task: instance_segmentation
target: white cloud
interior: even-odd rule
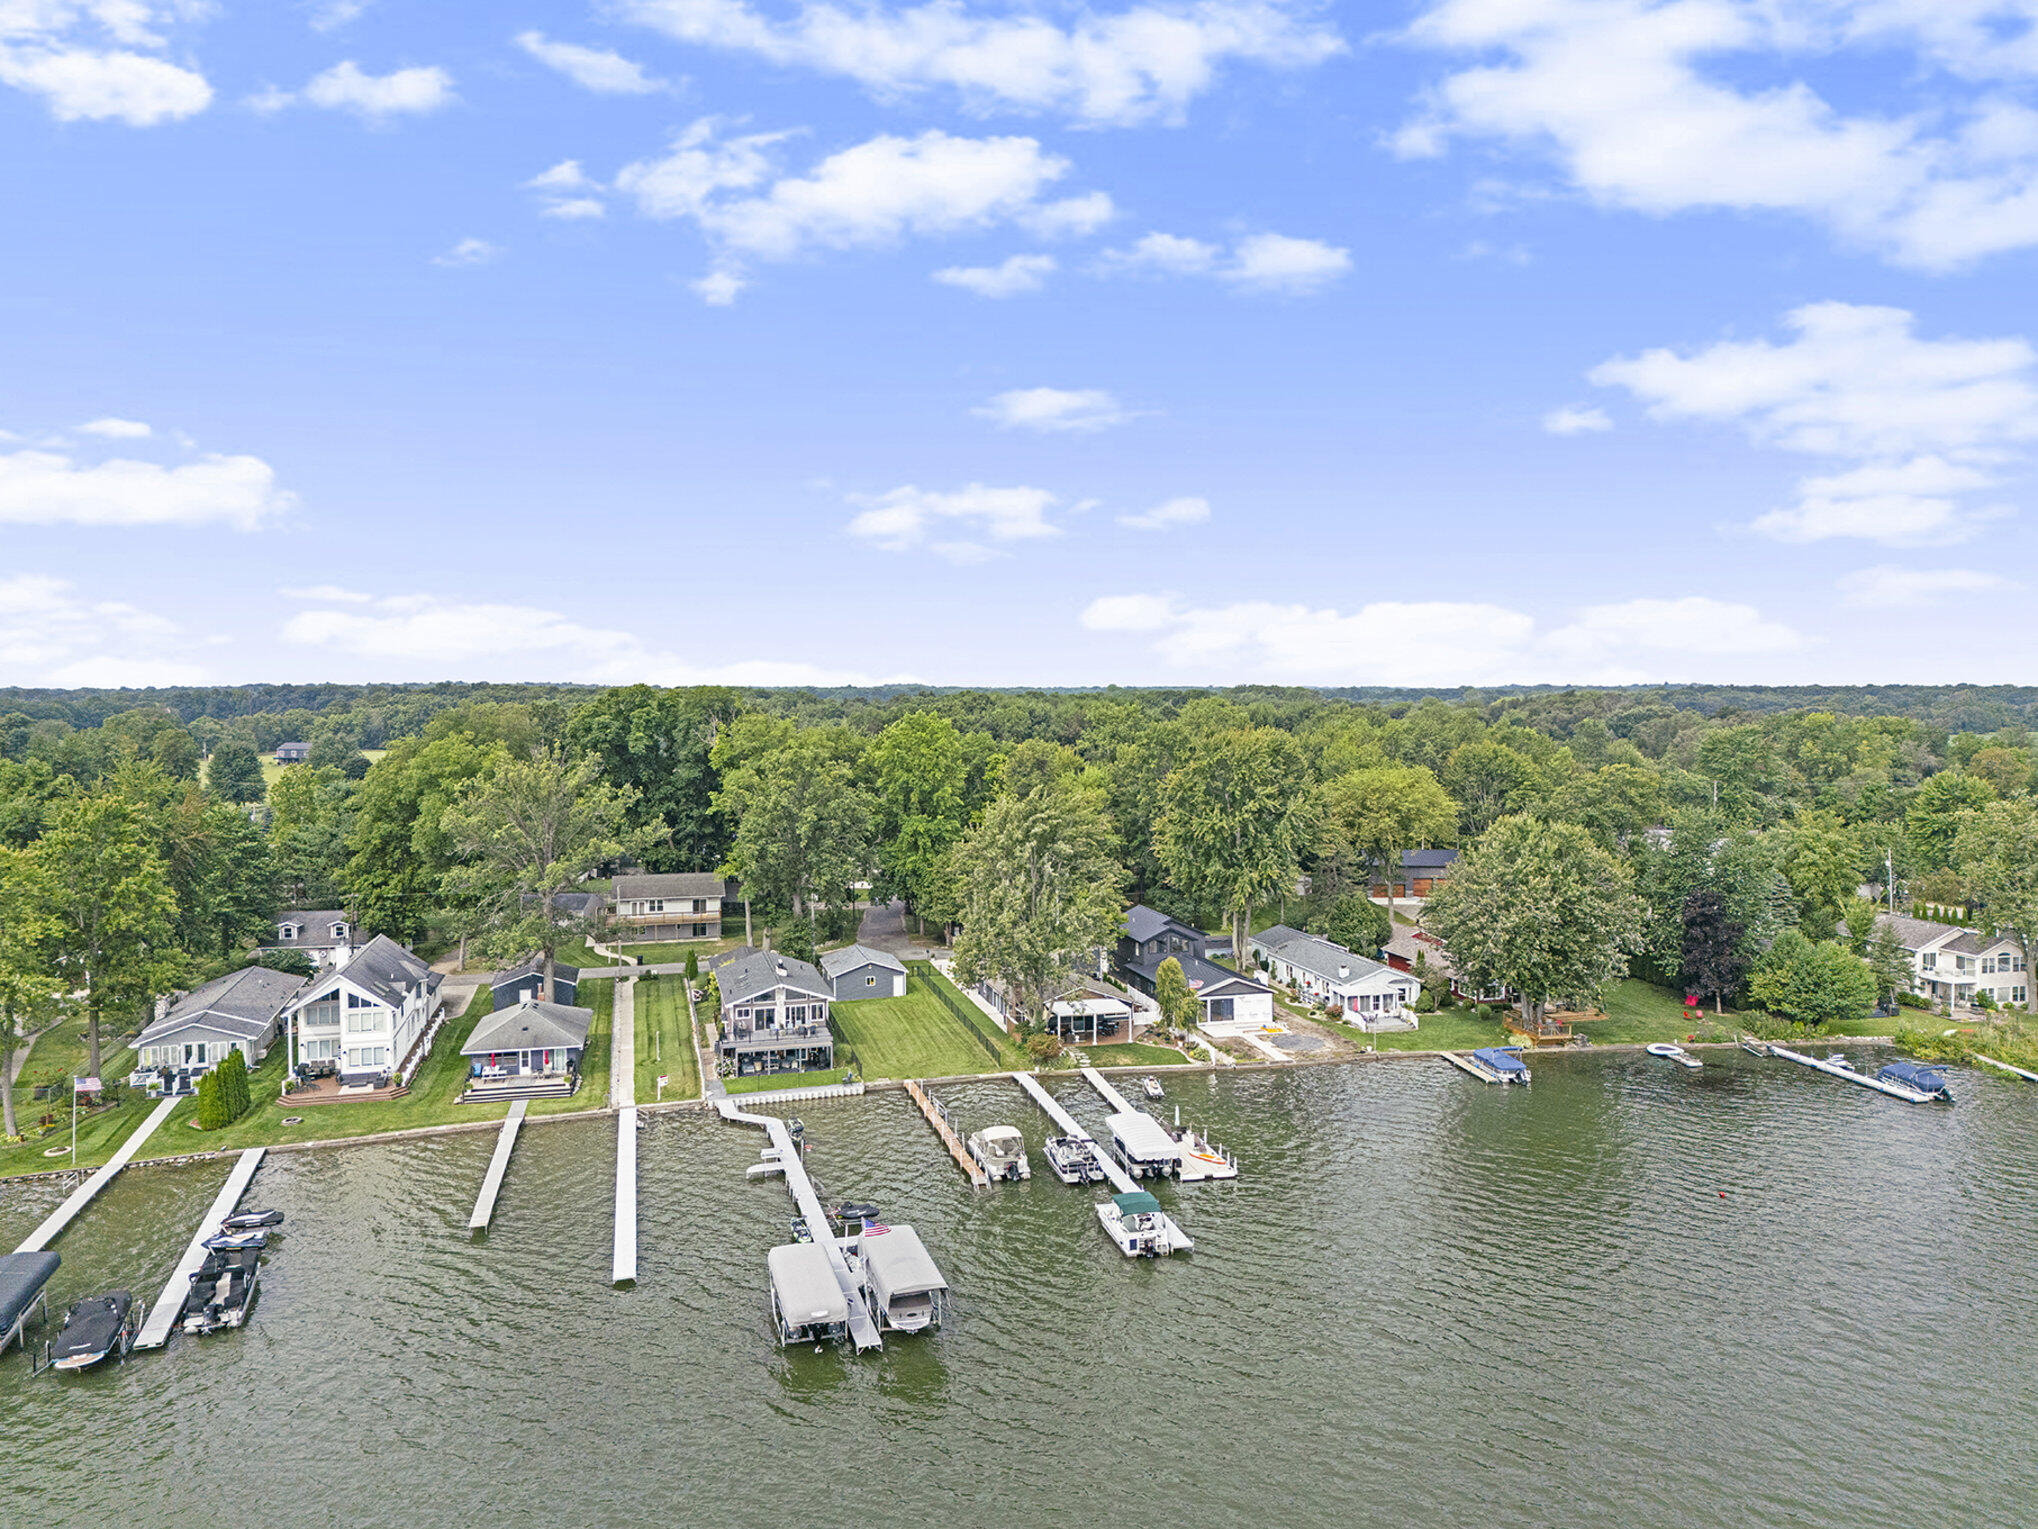
[[[1845,604],[1866,608],[1916,608],[1942,603],[1953,596],[1986,595],[2019,589],[2020,585],[2002,575],[1980,570],[1958,569],[1920,569],[1890,565],[1880,565],[1846,574],[1837,583]]]
[[[719,270],[709,273],[689,283],[690,289],[710,306],[730,307],[747,284],[735,271]]]
[[[1054,256],[1043,254],[1012,255],[996,266],[982,267],[950,267],[935,271],[932,276],[935,281],[970,291],[981,297],[997,299],[1038,291],[1044,286],[1046,277],[1058,269]]]
[[[665,82],[647,75],[642,66],[611,51],[551,40],[535,30],[517,34],[515,41],[527,54],[587,90],[607,94],[649,94],[665,88]]]
[[[339,29],[355,20],[369,8],[373,0],[325,0],[314,8],[309,22],[314,30],[325,32]]]
[[[1021,428],[1049,432],[1094,432],[1132,419],[1109,391],[1095,389],[1071,390],[1043,387],[1009,390],[998,394],[973,411],[977,416],[991,421],[1001,428]]]
[[[208,677],[201,668],[163,655],[181,636],[176,624],[121,602],[85,599],[69,580],[38,574],[0,575],[0,666],[15,683],[94,687],[158,686],[203,683]]]
[[[2038,70],[2029,5],[1991,0],[1474,0],[1435,0],[1405,35],[1410,42],[1466,59],[1433,88],[1423,115],[1398,138],[1407,154],[1440,153],[1453,138],[1480,138],[1550,154],[1570,184],[1599,204],[1661,215],[1696,209],[1787,212],[1817,220],[1851,244],[1880,249],[1904,264],[1938,268],[2038,241],[2038,117],[1995,82],[2027,85]],[[1875,67],[1891,63],[1883,112],[1836,105],[1872,97]],[[1834,88],[1824,95],[1806,73],[1826,70]]]
[[[1059,536],[1062,529],[1046,519],[1046,512],[1060,502],[1050,491],[1027,487],[999,488],[973,483],[962,489],[944,493],[906,485],[881,495],[852,495],[851,502],[863,508],[848,525],[848,534],[890,551],[906,551],[923,547],[958,564],[980,562],[995,554],[995,549],[970,539],[929,539],[938,531],[953,526],[998,544]]]
[[[385,122],[398,115],[432,113],[456,101],[451,74],[437,66],[406,67],[382,76],[369,75],[348,59],[309,80],[302,93],[304,100],[321,108],[352,111],[373,122]]]
[[[1102,597],[1086,607],[1079,619],[1088,630],[1137,635],[1168,666],[1206,678],[1234,677],[1320,683],[1372,683],[1422,686],[1516,682],[1630,683],[1692,675],[1701,660],[1713,672],[1723,658],[1746,660],[1796,652],[1804,639],[1747,607],[1693,596],[1674,600],[1644,599],[1580,610],[1567,624],[1543,634],[1529,614],[1480,602],[1375,602],[1352,611],[1259,601],[1198,608],[1170,596],[1128,594]]]
[[[489,263],[503,254],[502,247],[479,237],[468,237],[462,239],[450,248],[432,258],[432,263],[444,267],[460,268]]]
[[[523,184],[539,194],[541,215],[558,219],[573,220],[603,217],[606,209],[598,194],[607,189],[586,175],[578,160],[568,159],[555,165]]]
[[[102,120],[143,127],[192,116],[209,106],[214,92],[202,74],[159,56],[169,45],[159,27],[205,16],[205,7],[149,0],[0,0],[0,83],[43,98],[52,116],[61,121]]]
[[[146,438],[152,435],[152,428],[147,423],[108,416],[87,422],[76,427],[79,432],[110,439],[133,439]]]
[[[1127,247],[1105,251],[1099,263],[1100,271],[1210,277],[1243,290],[1307,296],[1349,273],[1352,264],[1348,250],[1321,241],[1268,233],[1246,236],[1236,240],[1228,252],[1213,243],[1162,232],[1150,232]]]
[[[363,604],[372,602],[374,597],[369,594],[330,584],[298,587],[282,587],[276,592],[286,599],[309,603],[332,603]]]
[[[617,173],[615,189],[634,198],[641,213],[656,219],[691,219],[718,250],[717,270],[734,276],[745,258],[787,260],[810,250],[889,245],[910,237],[942,237],[1015,225],[1044,236],[1085,231],[1110,212],[1109,199],[1098,192],[1049,202],[1042,195],[1068,172],[1069,164],[1028,137],[960,138],[933,129],[910,139],[885,134],[827,156],[804,175],[779,174],[776,159],[787,133],[768,133],[721,139],[716,122],[705,118],[679,134],[663,157],[631,163]]]
[[[1552,411],[1543,416],[1542,426],[1547,432],[1562,436],[1605,431],[1612,429],[1612,422],[1603,409],[1591,407],[1570,407],[1566,406]]]
[[[287,619],[280,634],[285,642],[367,661],[369,672],[386,678],[544,677],[602,683],[778,685],[845,685],[887,682],[854,672],[831,670],[804,663],[759,659],[706,667],[650,647],[634,632],[586,625],[554,610],[504,603],[459,603],[428,595],[379,598],[371,610],[306,610]]]
[[[1178,497],[1164,502],[1147,511],[1118,517],[1118,523],[1129,528],[1141,530],[1160,530],[1207,523],[1212,515],[1208,500],[1200,497]]]
[[[0,454],[0,524],[119,526],[222,524],[250,531],[294,506],[294,496],[276,486],[274,469],[258,458],[245,455],[210,455],[171,468],[145,461],[115,458],[86,465],[59,451],[23,450]]]
[[[1665,348],[1607,361],[1588,375],[1598,385],[1623,387],[1645,402],[1657,420],[1734,423],[1760,444],[1833,460],[1841,470],[1800,480],[1796,503],[1756,519],[1755,530],[1790,542],[1854,536],[1895,546],[1970,536],[1977,523],[2005,512],[1998,506],[1975,506],[1968,496],[1996,485],[2001,470],[2038,434],[2038,354],[2024,339],[1919,339],[1904,310],[1829,302],[1804,306],[1784,316],[1790,340],[1723,341],[1685,356]]]
[[[773,63],[848,76],[886,98],[932,88],[952,89],[974,108],[1062,113],[1097,126],[1181,120],[1190,101],[1213,85],[1220,67],[1235,60],[1283,70],[1309,67],[1343,50],[1335,32],[1276,0],[1193,0],[1189,3],[1139,5],[1109,16],[1079,11],[1065,27],[1038,10],[986,17],[949,2],[896,8],[803,3],[792,18],[778,21],[741,0],[620,0],[620,13],[684,42],[751,53]]]

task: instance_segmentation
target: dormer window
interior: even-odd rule
[[[285,923],[279,926],[279,937],[283,940],[288,941],[295,940],[299,934],[299,926],[289,923]]]
[[[346,937],[347,927],[344,923],[335,923],[331,928],[331,937],[337,941],[344,941]]]

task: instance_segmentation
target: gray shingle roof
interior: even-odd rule
[[[591,1009],[532,1000],[481,1018],[460,1051],[464,1056],[517,1051],[584,1047],[593,1017]]]
[[[336,943],[330,931],[336,924],[346,927],[345,943],[352,944],[359,932],[343,910],[284,910],[278,914],[274,922],[279,928],[285,924],[297,925],[299,932],[295,937],[286,940],[279,935],[273,940],[265,942],[262,948],[277,949],[325,949]]]
[[[1169,917],[1143,905],[1135,905],[1126,912],[1124,924],[1125,930],[1135,943],[1144,943],[1155,938],[1172,925],[1201,940],[1202,935]]]
[[[135,1042],[136,1048],[155,1044],[196,1023],[227,1034],[256,1040],[266,1035],[289,1000],[306,984],[302,977],[252,966],[213,980],[177,1001],[166,1016],[145,1028]]]
[[[338,974],[391,1007],[400,1007],[408,993],[415,990],[420,983],[429,983],[431,972],[427,963],[384,935],[378,935],[341,968]]]
[[[1360,981],[1377,972],[1388,969],[1380,962],[1360,955],[1334,942],[1287,927],[1277,925],[1254,938],[1254,943],[1271,952],[1288,965],[1311,973],[1327,982],[1338,984]]]
[[[904,963],[896,956],[884,951],[858,944],[825,953],[820,958],[820,968],[831,980],[865,965],[875,965],[902,974],[907,970]]]
[[[1423,957],[1426,969],[1437,971],[1445,977],[1455,976],[1447,954],[1441,944],[1432,937],[1397,924],[1385,948],[1390,953],[1408,960],[1412,969],[1418,954]]]
[[[617,877],[614,882],[614,896],[618,901],[640,899],[722,897],[727,889],[725,879],[710,872],[690,872],[625,876]]]
[[[832,997],[832,986],[815,966],[777,952],[739,947],[713,968],[724,1006],[740,1003],[783,984],[793,991],[824,999]]]

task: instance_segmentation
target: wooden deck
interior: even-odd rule
[[[281,1103],[288,1107],[383,1101],[405,1096],[409,1091],[407,1086],[393,1085],[378,1089],[342,1091],[337,1078],[327,1077],[311,1081],[283,1096]]]

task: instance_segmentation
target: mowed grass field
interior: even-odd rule
[[[699,1077],[683,977],[638,978],[635,995],[635,1095],[639,1104],[674,1099],[691,1099],[699,1096]],[[662,1094],[656,1087],[658,1076],[670,1079]]]
[[[990,1051],[937,997],[925,979],[916,972],[909,975],[906,993],[900,997],[839,1002],[831,1008],[832,1023],[842,1047],[853,1048],[865,1078],[917,1078],[1024,1069],[1031,1066],[1025,1056],[1000,1035]],[[991,1021],[984,1019],[985,1031],[991,1030]]]

